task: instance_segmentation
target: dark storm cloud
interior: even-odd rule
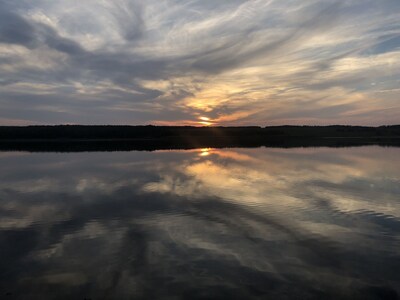
[[[5,43],[16,44],[23,45],[28,47],[33,45],[34,40],[34,34],[35,32],[30,23],[15,13],[11,12],[0,11],[0,42]],[[4,9],[1,7],[0,5],[0,9]]]

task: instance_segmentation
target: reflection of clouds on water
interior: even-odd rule
[[[398,195],[399,169],[395,159],[399,149],[367,147],[344,149],[251,149],[194,151],[69,154],[34,154],[21,157],[1,158],[7,172],[0,173],[0,223],[1,259],[0,290],[9,291],[31,299],[40,298],[69,299],[79,297],[127,299],[133,296],[137,298],[161,298],[174,295],[184,298],[271,298],[291,299],[294,294],[301,298],[340,297],[359,299],[390,299],[396,295],[400,264],[398,232],[400,228]],[[206,151],[208,155],[198,156]]]

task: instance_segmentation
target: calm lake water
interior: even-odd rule
[[[400,148],[371,147],[354,148],[240,149],[204,149],[183,151],[85,153],[40,153],[0,152],[0,299],[276,299],[397,299],[400,291]]]

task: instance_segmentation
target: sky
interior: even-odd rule
[[[181,0],[17,0],[0,0],[0,125],[71,124],[91,124],[220,125],[225,126],[301,124],[312,125],[346,124],[353,125],[387,125],[400,123],[400,0],[285,0],[218,0],[185,1]]]

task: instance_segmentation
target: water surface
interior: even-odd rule
[[[236,149],[203,149],[183,151],[88,153],[44,153],[0,152],[0,298],[13,299],[300,299],[396,299],[400,293],[400,149],[373,146],[356,148]]]

